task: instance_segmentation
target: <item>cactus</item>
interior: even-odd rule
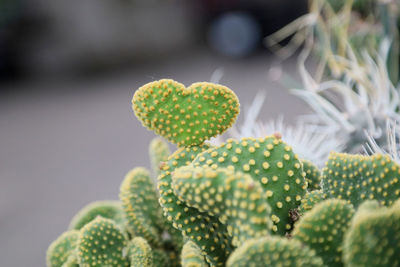
[[[227,263],[227,267],[245,267],[250,266],[255,267],[276,266],[299,267],[323,267],[322,259],[315,255],[315,252],[306,246],[305,246],[296,240],[290,240],[276,236],[274,237],[266,237],[258,239],[249,240],[239,248],[235,250],[229,258]]]
[[[46,262],[48,267],[60,267],[65,265],[63,264],[67,265],[77,257],[75,252],[78,244],[79,232],[80,231],[74,230],[69,231],[65,232],[59,236],[56,240],[51,243],[47,251]],[[70,265],[71,267],[75,265]]]
[[[129,260],[124,256],[123,249],[127,246],[127,241],[120,228],[116,225],[114,221],[109,219],[103,218],[99,216],[95,219],[83,227],[80,231],[78,246],[78,262],[80,267],[103,266],[118,267],[129,266]]]
[[[323,190],[313,190],[315,191],[307,192],[301,201],[301,205],[299,206],[299,210],[300,214],[303,214],[310,210],[317,204],[324,200],[324,195],[322,191]]]
[[[227,225],[228,234],[232,237],[232,245],[237,248],[245,241],[252,238],[268,235],[272,224],[270,218],[271,209],[267,203],[267,198],[263,192],[260,184],[252,179],[249,175],[222,168],[215,170],[207,166],[194,168],[190,166],[178,168],[174,173],[172,186],[175,193],[181,201],[185,202],[189,206],[197,209],[201,212],[207,214],[211,217],[217,217],[222,224]]]
[[[163,169],[165,171],[158,177],[159,181],[158,186],[160,194],[159,201],[164,211],[164,214],[173,225],[177,229],[181,231],[183,235],[189,237],[206,254],[207,262],[213,265],[223,265],[232,248],[230,238],[225,235],[227,232],[226,226],[220,223],[217,218],[213,218],[205,213],[201,213],[195,208],[189,207],[174,194],[172,186],[172,179],[171,175],[177,168],[189,165],[198,154],[209,148],[209,145],[203,144],[204,145],[181,148],[174,152],[169,158]]]
[[[161,210],[158,204],[156,192],[151,181],[150,174],[145,168],[135,168],[128,173],[121,185],[120,194],[120,198],[123,204],[124,211],[126,212],[129,224],[128,228],[134,236],[142,236],[153,245],[157,246],[161,246],[161,234],[163,230],[162,224],[163,220]]]
[[[69,229],[74,229],[79,230],[85,225],[94,219],[98,216],[105,218],[111,219],[121,226],[125,224],[125,219],[124,212],[122,209],[121,202],[117,201],[113,201],[96,201],[89,204],[79,211],[73,218],[70,223]]]
[[[129,243],[127,248],[128,252],[127,252],[130,259],[131,265],[131,266],[142,267],[152,267],[153,265],[153,255],[151,247],[145,239],[141,237],[134,237]]]
[[[182,267],[207,267],[209,266],[205,260],[201,250],[200,250],[196,244],[191,241],[187,241],[183,247],[181,257]]]
[[[306,191],[306,184],[303,171],[301,167],[301,163],[293,152],[290,146],[284,143],[277,135],[259,139],[249,138],[243,138],[239,140],[230,139],[225,143],[217,147],[209,149],[196,157],[193,162],[193,166],[208,165],[215,169],[220,168],[232,168],[236,171],[241,171],[245,173],[250,174],[253,179],[260,183],[267,198],[268,203],[272,209],[273,231],[283,235],[291,229],[292,222],[288,213],[299,206],[302,197]]]
[[[399,180],[400,166],[391,159],[388,155],[384,156],[380,154],[369,156],[356,155],[336,153],[331,153],[324,169],[323,173],[323,190],[327,198],[335,198],[347,200],[357,208],[363,200],[374,199],[379,201],[383,205],[391,205],[400,195],[400,184]]]
[[[399,266],[400,242],[400,187],[399,182],[400,166],[388,156],[377,155],[367,156],[331,153],[322,174],[312,161],[299,159],[290,146],[283,142],[280,134],[259,138],[230,139],[215,147],[203,142],[211,137],[223,132],[233,123],[239,110],[239,104],[233,92],[223,86],[206,83],[195,83],[187,89],[172,80],[163,80],[145,85],[136,92],[133,101],[133,109],[144,125],[180,147],[170,156],[168,145],[158,137],[150,143],[149,152],[154,175],[144,168],[135,168],[126,175],[120,187],[120,201],[98,201],[85,206],[70,222],[70,231],[63,234],[49,246],[47,253],[47,267],[87,267],[91,266],[118,267],[205,267],[224,266],[231,267],[252,266],[325,267]],[[158,174],[156,190],[153,178]],[[353,206],[358,208],[356,215]]]
[[[224,86],[206,82],[194,83],[186,89],[184,85],[172,80],[165,79],[148,83],[137,90],[132,99],[132,103],[135,114],[145,127],[166,138],[171,142],[180,146],[188,146],[199,145],[210,138],[222,133],[228,129],[234,123],[239,112],[239,102],[236,95],[228,88]]]
[[[157,177],[161,174],[162,170],[162,166],[167,160],[170,154],[170,151],[167,143],[165,142],[160,138],[154,138],[151,142],[149,146],[149,152],[150,160],[153,172],[156,176]]]
[[[335,267],[343,266],[342,259],[342,247],[343,237],[350,224],[351,219],[354,213],[352,205],[343,200],[334,200],[326,200],[316,205],[310,212],[305,214],[297,223],[293,232],[293,237],[316,251],[317,255],[323,259],[325,265]]]
[[[154,249],[152,250],[153,258],[153,266],[156,267],[160,266],[160,267],[179,266],[179,263],[175,262],[177,261],[174,251],[169,251],[170,255],[175,255],[172,257],[167,255],[167,254],[164,250],[158,249]]]
[[[371,202],[361,205],[354,218],[344,240],[344,260],[347,267],[361,267],[365,266],[372,267],[388,266],[396,267],[400,266],[400,200],[397,200],[390,208],[379,208],[377,202]]]
[[[306,180],[308,184],[308,189],[311,190],[315,190],[320,189],[321,180],[322,178],[321,173],[317,166],[313,163],[311,161],[302,159],[301,162],[303,167],[303,171],[304,171],[306,176]]]

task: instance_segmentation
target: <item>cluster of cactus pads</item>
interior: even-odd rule
[[[144,125],[179,146],[171,155],[168,146],[161,138],[154,139],[150,145],[150,156],[154,173],[140,167],[129,171],[120,187],[120,201],[105,201],[95,202],[82,209],[72,220],[68,231],[64,233],[49,246],[47,253],[47,267],[133,266],[142,267],[176,266],[191,267],[226,266],[235,267],[254,266],[325,267],[346,266],[352,267],[373,266],[400,266],[400,165],[384,155],[367,156],[331,153],[324,169],[320,170],[312,162],[298,158],[291,146],[283,141],[279,133],[263,138],[243,138],[239,140],[230,139],[216,147],[204,141],[225,131],[234,123],[239,112],[239,103],[235,94],[227,87],[209,83],[196,83],[187,88],[173,80],[161,80],[147,84],[136,91],[132,101],[134,112]]]

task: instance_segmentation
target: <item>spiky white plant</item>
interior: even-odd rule
[[[396,121],[386,120],[386,147],[381,147],[374,138],[374,137],[367,132],[365,133],[369,142],[364,146],[364,150],[366,154],[371,155],[376,153],[389,155],[396,162],[400,163],[400,142],[399,144],[400,136],[400,126]]]
[[[306,54],[300,57],[300,71],[304,88],[293,90],[293,93],[303,99],[314,109],[315,113],[307,118],[303,118],[303,122],[318,128],[323,133],[334,133],[337,139],[341,140],[345,144],[344,151],[356,153],[362,151],[362,147],[368,140],[365,131],[382,147],[386,147],[385,134],[386,130],[385,123],[387,119],[394,121],[400,121],[399,107],[400,101],[398,89],[391,83],[386,65],[390,44],[389,40],[383,40],[380,51],[373,59],[368,53],[362,53],[364,64],[359,63],[352,48],[348,45],[346,57],[336,56],[336,60],[342,64],[342,76],[340,80],[336,79],[320,82],[312,78],[305,66]]]

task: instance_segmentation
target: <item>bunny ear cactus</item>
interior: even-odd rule
[[[288,239],[276,236],[270,236],[246,241],[242,246],[235,250],[229,258],[227,263],[227,267],[246,267],[250,266],[255,267],[277,266],[298,267],[324,267],[322,259],[315,255],[315,252],[306,246],[305,246],[296,240],[288,240]]]
[[[167,161],[170,154],[170,151],[167,143],[165,142],[160,138],[154,138],[151,142],[149,146],[149,150],[150,160],[152,167],[153,173],[156,174],[156,178],[157,177],[161,174],[163,164]]]
[[[127,252],[130,259],[131,265],[131,266],[142,267],[153,267],[153,256],[151,247],[145,239],[141,237],[134,237],[129,243],[127,248],[128,252]]]
[[[344,260],[347,267],[376,267],[387,266],[396,267],[400,266],[400,200],[397,200],[394,205],[388,208],[381,208],[377,207],[377,202],[371,202],[365,205],[360,206],[359,210],[354,217],[349,230],[346,235],[344,242]]]
[[[78,245],[79,231],[75,230],[65,232],[61,235],[54,241],[50,245],[47,251],[46,262],[48,267],[59,267],[70,264],[67,262],[76,261],[75,251]],[[74,265],[69,265],[72,266]]]
[[[272,224],[270,217],[271,209],[267,203],[265,194],[264,194],[260,184],[252,179],[249,175],[222,168],[215,170],[210,167],[196,167],[188,166],[177,169],[174,173],[172,185],[175,193],[179,199],[191,207],[198,209],[200,212],[205,213],[212,217],[217,217],[222,224],[227,225],[228,234],[232,237],[232,246],[237,247],[247,240],[256,237],[268,235]]]
[[[71,221],[69,228],[78,230],[98,216],[114,220],[116,223],[122,226],[125,224],[125,217],[124,212],[122,208],[121,202],[117,201],[112,201],[96,201],[89,204],[82,209],[75,215]]]
[[[230,139],[216,147],[203,142],[222,133],[233,124],[239,111],[239,103],[235,94],[224,86],[208,83],[196,83],[187,88],[173,80],[160,80],[141,87],[135,94],[132,101],[135,113],[145,126],[179,146],[171,156],[167,145],[160,137],[150,143],[149,152],[154,176],[146,168],[135,168],[127,174],[120,188],[120,201],[100,201],[89,204],[74,217],[70,225],[70,231],[63,234],[50,245],[47,254],[47,267],[87,267],[91,266],[118,267],[204,267],[225,266],[229,267],[254,266],[323,267],[399,266],[400,242],[400,199],[390,208],[380,206],[393,204],[400,195],[400,166],[389,158],[381,155],[366,156],[332,153],[322,174],[312,162],[299,159],[290,146],[281,140],[280,134],[259,138]],[[153,181],[156,174],[158,193]],[[358,208],[356,215],[353,206]]]
[[[223,168],[230,168],[235,171],[239,171],[249,175],[260,184],[272,210],[271,218],[274,223],[272,230],[277,233],[283,235],[291,229],[292,223],[289,214],[291,210],[296,209],[306,191],[307,186],[301,164],[296,154],[294,154],[292,148],[281,140],[279,135],[262,138],[243,138],[239,140],[230,139],[225,143],[217,147],[209,149],[196,157],[192,164],[195,166],[207,165],[214,169]]]
[[[336,153],[331,153],[324,169],[323,174],[323,190],[327,198],[335,198],[347,200],[355,206],[353,207],[357,207],[365,200],[378,200],[383,205],[391,205],[400,195],[400,166],[387,155],[376,154],[372,156],[367,156]]]
[[[80,267],[103,266],[118,267],[129,266],[129,261],[124,255],[124,249],[128,243],[120,228],[116,225],[114,221],[100,217],[97,218],[84,226],[80,231],[78,246],[78,262]]]
[[[162,224],[163,220],[161,210],[158,204],[157,196],[151,180],[149,171],[143,168],[135,168],[128,173],[121,185],[120,194],[120,198],[123,204],[124,211],[126,212],[129,224],[128,228],[134,236],[142,236],[153,245],[160,247],[162,242],[161,239],[161,234],[163,230]]]
[[[171,142],[180,146],[192,146],[199,145],[214,136],[221,134],[233,125],[239,112],[239,102],[236,95],[228,88],[224,86],[207,82],[195,83],[187,88],[182,84],[172,80],[166,79],[151,82],[138,89],[133,96],[132,103],[135,114],[145,127],[166,138]]]
[[[181,259],[182,267],[209,267],[209,266],[205,260],[201,250],[199,248],[195,243],[191,241],[187,241],[183,247],[182,252]]]
[[[346,232],[349,227],[351,219],[354,213],[352,205],[343,200],[338,200],[334,199],[324,201],[316,205],[311,211],[307,213],[297,222],[292,236],[316,251],[317,255],[321,257],[327,266],[338,267],[343,266],[342,259],[342,245],[344,233]]]
[[[193,146],[179,149],[170,156],[164,167],[164,171],[158,178],[159,181],[158,185],[160,196],[159,202],[163,209],[165,215],[175,228],[181,231],[184,236],[192,239],[200,249],[205,252],[207,261],[214,265],[223,265],[232,248],[230,238],[224,234],[227,233],[226,226],[220,223],[217,218],[212,217],[205,213],[199,212],[196,208],[190,207],[184,202],[179,199],[174,193],[172,185],[172,174],[180,167],[189,165],[198,154],[209,148],[209,145],[205,144],[198,146]]]
[[[301,205],[299,206],[299,210],[300,214],[303,214],[310,210],[317,204],[323,201],[324,199],[324,195],[322,191],[323,190],[313,190],[315,191],[307,192],[301,201]]]
[[[301,162],[302,162],[303,170],[304,171],[306,176],[306,180],[308,184],[308,189],[311,190],[316,190],[320,189],[321,179],[322,178],[321,173],[317,166],[313,163],[311,161],[302,159]]]

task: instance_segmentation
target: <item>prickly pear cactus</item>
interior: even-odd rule
[[[322,259],[315,255],[315,252],[306,246],[305,246],[296,240],[290,240],[276,236],[271,236],[247,241],[239,248],[235,250],[229,258],[227,263],[227,267],[246,267],[250,266],[255,267],[277,266],[298,267],[324,267]]]
[[[299,206],[299,210],[300,214],[303,214],[310,210],[317,204],[323,201],[324,199],[324,195],[322,191],[323,190],[313,190],[315,191],[307,192],[301,201],[301,205]]]
[[[308,184],[308,190],[315,190],[320,189],[321,179],[322,178],[321,173],[317,166],[313,163],[311,161],[302,159],[301,162],[302,162],[303,170],[304,171],[306,176],[306,180]]]
[[[121,185],[120,192],[120,198],[123,204],[123,209],[127,215],[128,223],[128,231],[129,229],[134,236],[142,236],[153,245],[157,246],[161,246],[161,234],[163,230],[162,226],[163,220],[161,210],[159,206],[156,193],[150,177],[150,172],[143,168],[135,168],[128,173]]]
[[[72,219],[70,224],[69,229],[74,229],[78,230],[98,216],[105,218],[111,219],[121,226],[125,224],[125,215],[120,201],[115,201],[109,200],[107,201],[96,201],[89,204],[79,211]]]
[[[157,177],[161,174],[163,165],[167,161],[170,154],[170,151],[167,143],[162,140],[162,138],[154,138],[151,142],[149,146],[149,152],[150,160],[153,172],[156,176]]]
[[[245,241],[252,238],[269,235],[269,231],[272,227],[272,223],[270,219],[271,209],[267,203],[267,199],[259,183],[255,181],[248,175],[223,168],[219,168],[215,170],[207,166],[199,167],[185,166],[174,171],[172,187],[175,193],[181,201],[186,203],[189,206],[198,209],[200,212],[205,213],[212,217],[217,217],[222,224],[227,225],[228,234],[232,239],[232,245],[237,248]]]
[[[239,140],[230,139],[225,143],[215,148],[211,148],[197,156],[193,163],[194,166],[207,165],[214,169],[223,168],[230,168],[235,171],[239,171],[250,175],[256,181],[260,183],[269,204],[272,209],[271,217],[274,224],[272,231],[284,235],[292,228],[292,222],[288,212],[297,208],[303,196],[306,192],[306,183],[301,163],[293,152],[291,147],[283,142],[278,136],[269,136],[265,138],[243,138]]]
[[[47,251],[46,262],[48,267],[60,267],[76,259],[75,251],[78,245],[79,231],[75,230],[72,230],[65,232],[59,236],[56,240],[51,243]]]
[[[80,267],[103,266],[118,267],[129,266],[129,260],[124,255],[124,249],[127,245],[127,240],[119,227],[112,220],[100,217],[97,218],[84,226],[80,231],[78,246],[78,262]]]
[[[377,202],[360,206],[359,210],[354,217],[349,230],[346,235],[344,242],[344,261],[347,267],[360,267],[365,266],[372,267],[385,266],[396,267],[400,266],[400,200],[397,200],[390,208],[382,207],[377,207]]]
[[[131,266],[142,267],[153,267],[153,255],[151,247],[145,239],[141,237],[135,237],[128,243],[127,252],[130,259],[131,265]]]
[[[177,168],[189,165],[198,154],[209,148],[209,145],[205,144],[204,145],[181,148],[174,152],[169,158],[163,169],[165,171],[158,177],[159,181],[158,186],[160,194],[159,201],[167,218],[173,225],[177,229],[181,231],[184,236],[190,238],[200,249],[206,253],[206,259],[210,264],[222,266],[226,260],[232,249],[230,237],[227,234],[227,229],[226,225],[221,224],[218,219],[210,216],[206,213],[199,212],[196,208],[189,207],[186,203],[180,200],[174,193],[172,185],[172,174]]]
[[[135,94],[132,101],[135,113],[145,126],[179,146],[171,156],[167,145],[161,138],[154,139],[148,148],[154,175],[143,168],[135,168],[127,174],[120,188],[120,201],[98,201],[85,206],[73,219],[70,225],[70,231],[63,234],[49,246],[47,253],[47,267],[90,267],[94,266],[111,267],[206,267],[210,266],[247,267],[285,266],[290,267],[342,267],[387,266],[400,267],[400,199],[400,166],[388,157],[380,155],[366,156],[332,153],[322,174],[312,162],[299,159],[290,146],[282,141],[280,134],[257,139],[249,137],[238,140],[230,139],[215,148],[204,141],[224,132],[234,122],[239,111],[239,103],[235,94],[224,86],[208,83],[196,83],[187,88],[173,80],[160,80],[143,86]],[[153,184],[157,174],[157,187]]]
[[[384,156],[380,154],[369,156],[356,155],[337,153],[331,153],[324,169],[323,174],[323,190],[327,198],[335,198],[347,200],[355,206],[353,207],[357,207],[365,200],[378,200],[381,205],[391,205],[400,195],[400,166],[391,159],[388,155]]]
[[[207,82],[195,83],[187,88],[182,84],[172,80],[166,79],[151,82],[138,89],[133,96],[132,103],[135,114],[145,127],[166,138],[171,142],[180,146],[190,146],[199,145],[214,136],[221,134],[233,125],[239,112],[239,102],[236,95],[228,88],[224,86]]]
[[[323,259],[325,265],[335,267],[343,266],[342,259],[342,250],[343,236],[349,227],[351,219],[354,214],[354,210],[352,205],[343,200],[327,200],[318,204],[309,212],[304,215],[296,224],[293,233],[293,237],[316,251],[317,255]]]
[[[181,260],[182,264],[181,262],[182,267],[207,267],[209,266],[205,260],[204,256],[202,255],[202,251],[199,249],[195,243],[191,241],[187,241],[183,247],[182,251]]]

